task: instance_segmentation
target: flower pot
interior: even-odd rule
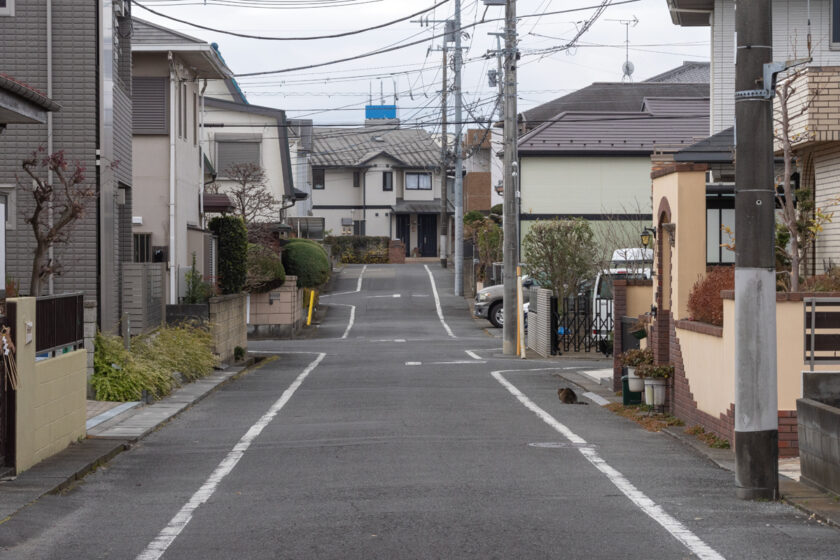
[[[665,399],[667,382],[667,378],[644,378],[645,400],[645,404],[650,406],[663,407],[665,403]]]
[[[628,390],[635,392],[640,392],[644,391],[644,380],[635,374],[635,367],[627,366],[628,386]]]
[[[632,336],[637,339],[641,340],[646,338],[647,337],[647,333],[646,329],[640,329],[638,330],[630,332]]]

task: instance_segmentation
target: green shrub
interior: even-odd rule
[[[210,222],[209,227],[218,238],[218,264],[219,286],[223,294],[232,294],[241,292],[245,284],[247,275],[247,232],[244,222],[240,217],[232,216],[221,216],[213,218]]]
[[[490,212],[492,214],[498,215],[502,215],[503,213],[503,204],[496,204],[491,207]]]
[[[203,281],[202,275],[196,270],[196,256],[193,252],[191,270],[187,272],[185,276],[186,288],[186,293],[183,299],[183,303],[188,304],[196,304],[206,302],[213,294],[213,287],[208,283]]]
[[[319,244],[308,240],[296,239],[290,241],[284,246],[282,261],[287,274],[297,276],[297,287],[317,288],[328,281],[330,273],[330,262],[326,252]]]
[[[248,292],[255,293],[262,293],[270,291],[283,285],[286,275],[280,256],[270,249],[262,245],[254,244],[249,244],[247,256],[247,277],[245,287]]]
[[[474,222],[479,222],[484,220],[485,216],[481,212],[474,210],[464,213],[463,220],[464,224],[468,225]]]
[[[237,363],[238,362],[242,361],[245,357],[246,352],[244,348],[240,346],[236,346],[234,349],[234,359]]]
[[[205,329],[182,325],[164,327],[153,333],[135,338],[132,342],[130,351],[125,349],[121,337],[98,333],[95,340],[94,373],[91,382],[98,400],[115,401],[132,401],[141,399],[145,390],[155,398],[160,398],[170,393],[178,383],[172,373],[179,372],[185,380],[191,381],[209,374],[217,363],[212,351],[212,339],[210,333]]]
[[[389,262],[387,258],[390,238],[382,236],[327,236],[324,242],[333,258],[337,258],[343,263],[351,264],[358,263],[370,263]],[[371,261],[364,260],[367,258],[375,259]],[[384,253],[386,260],[381,260]]]

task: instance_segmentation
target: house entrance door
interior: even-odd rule
[[[437,235],[438,237],[437,220],[438,216],[435,214],[418,214],[418,249],[422,257],[433,257],[438,256],[437,251]]]
[[[405,255],[406,257],[410,256],[410,244],[411,238],[410,219],[410,215],[404,214],[396,214],[396,228],[397,238],[403,242],[405,247]]]

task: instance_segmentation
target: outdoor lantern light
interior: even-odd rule
[[[651,244],[652,240],[656,237],[655,231],[653,228],[645,227],[640,235],[642,244],[645,249]]]

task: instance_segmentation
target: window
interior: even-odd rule
[[[14,0],[0,0],[0,16],[15,16],[14,9]]]
[[[361,185],[361,172],[359,171],[354,171],[353,174],[353,187],[358,189]]]
[[[830,35],[831,37],[830,41],[833,48],[840,48],[840,0],[832,0],[831,5]]]
[[[312,168],[312,181],[313,189],[325,189],[325,169],[321,168]]]
[[[186,84],[181,84],[180,90],[181,96],[179,131],[179,135],[186,140],[188,135],[187,120],[188,111],[187,110],[187,89]]]
[[[393,171],[385,171],[382,176],[383,179],[382,183],[382,187],[383,191],[393,191]]]
[[[193,120],[193,137],[194,145],[197,146],[199,133],[198,126],[199,121],[198,110],[198,96],[195,92],[193,95],[193,112],[192,116]]]
[[[16,207],[16,188],[11,185],[0,185],[0,197],[5,205],[5,222],[7,231],[16,229],[16,224],[15,217],[17,212]]]
[[[134,77],[132,80],[133,134],[144,135],[165,135],[169,134],[168,125],[168,89],[167,78],[147,77]]]
[[[430,174],[426,173],[407,172],[405,176],[405,190],[431,190],[432,186]]]
[[[139,233],[137,234],[133,234],[134,262],[152,262],[152,258],[151,233]]]
[[[217,150],[216,167],[221,177],[225,177],[225,172],[232,166],[238,164],[249,164],[260,165],[260,150],[261,142],[250,139],[236,140],[229,140],[219,141],[217,136]]]
[[[365,236],[365,220],[353,220],[353,235],[358,236]]]
[[[713,195],[706,198],[707,211],[706,232],[707,264],[730,264],[735,262],[735,253],[721,245],[725,244],[731,244],[733,240],[722,230],[725,225],[734,233],[735,229],[734,195]]]

